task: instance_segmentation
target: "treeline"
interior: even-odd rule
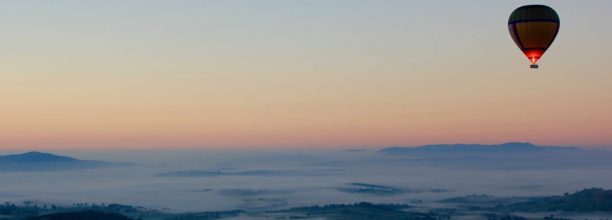
[[[403,220],[407,219],[422,220],[440,220],[451,219],[449,214],[442,212],[421,213],[405,211],[403,209],[409,208],[412,206],[401,204],[374,204],[366,202],[359,202],[361,203],[347,204],[331,204],[329,205],[294,208],[282,211],[277,211],[285,214],[289,214],[288,218],[321,218],[343,220],[374,220],[378,219],[391,220]]]
[[[75,203],[70,206],[62,206],[41,204],[37,204],[27,201],[19,205],[14,203],[8,202],[0,205],[0,219],[5,220],[29,219],[34,220],[68,220],[72,219],[105,220],[127,220],[129,219],[138,220],[142,219],[147,220],[151,219],[160,220],[192,220],[196,219],[200,220],[213,219],[217,219],[238,216],[244,212],[240,210],[219,211],[180,213],[167,213],[138,206],[134,206],[118,204]]]
[[[530,212],[553,211],[580,212],[612,212],[612,190],[605,190],[601,188],[589,188],[573,193],[566,193],[562,196],[555,196],[539,198],[534,198],[524,202],[512,204],[499,205],[493,209],[497,210]]]
[[[27,220],[133,220],[133,219],[121,214],[93,211],[89,211],[73,212],[57,213],[44,215],[35,217],[27,218]]]

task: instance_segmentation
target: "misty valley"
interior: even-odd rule
[[[47,1],[15,0],[0,2],[0,220],[291,220],[612,220],[612,42],[612,0],[579,1],[571,0],[458,1],[250,0],[123,0],[65,0]]]
[[[66,219],[73,215],[83,219],[607,219],[612,218],[612,190],[612,178],[609,174],[612,163],[612,153],[604,150],[585,149],[574,147],[539,146],[528,143],[508,143],[496,145],[431,145],[415,147],[391,147],[378,150],[355,149],[340,151],[186,151],[83,151],[8,153],[0,157],[0,177],[2,184],[0,191],[0,219]]]

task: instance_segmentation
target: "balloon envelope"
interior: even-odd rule
[[[514,41],[527,57],[532,64],[536,64],[538,61],[553,42],[559,30],[560,22],[558,14],[550,7],[543,5],[525,5],[514,10],[510,16],[508,23],[509,32]]]

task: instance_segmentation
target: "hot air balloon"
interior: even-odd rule
[[[560,24],[559,16],[551,7],[543,5],[525,5],[514,10],[510,16],[508,23],[509,32],[514,41],[527,57],[531,63],[531,68],[538,68],[537,62],[553,42],[559,30]]]

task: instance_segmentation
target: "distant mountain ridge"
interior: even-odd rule
[[[379,150],[379,152],[392,154],[397,153],[403,154],[406,153],[517,153],[532,152],[555,151],[579,151],[582,149],[575,147],[545,146],[539,146],[525,142],[510,142],[496,145],[472,144],[449,144],[427,145],[412,147],[390,147]]]
[[[0,172],[21,171],[53,171],[64,170],[85,169],[98,168],[112,166],[117,164],[109,162],[93,160],[80,160],[72,157],[34,151],[24,153],[4,155],[0,156]]]
[[[393,161],[404,166],[420,166],[454,168],[487,169],[552,169],[586,167],[612,168],[612,152],[606,150],[586,149],[575,147],[547,146],[540,146],[529,143],[517,142],[511,142],[507,143],[491,145],[475,144],[451,144],[427,145],[416,147],[396,147],[384,148],[377,152],[386,157],[385,162],[389,163]]]

